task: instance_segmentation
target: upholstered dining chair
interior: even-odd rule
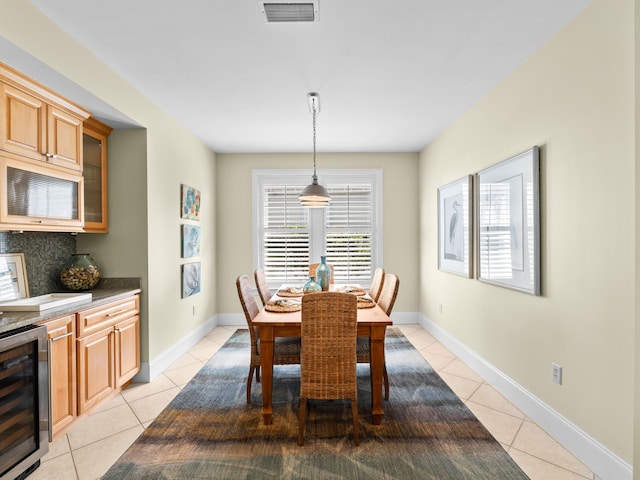
[[[385,274],[377,304],[389,317],[394,306],[399,288],[399,278],[394,274]],[[357,342],[357,363],[370,363],[370,346],[368,337],[358,337]],[[384,395],[385,400],[389,400],[389,383],[386,365],[386,360],[383,371]]]
[[[303,445],[308,400],[334,400],[343,399],[350,400],[352,409],[354,444],[359,445],[356,368],[357,306],[357,297],[347,293],[325,292],[305,295],[302,300],[301,349],[301,368],[298,445]]]
[[[265,273],[263,269],[256,269],[254,273],[254,278],[257,289],[263,306],[265,306],[272,296],[270,288],[267,281]]]
[[[375,302],[377,302],[380,294],[384,279],[385,273],[384,269],[380,267],[375,269],[370,288],[368,294]]]
[[[247,381],[247,403],[251,403],[251,389],[254,371],[256,375],[256,381],[260,383],[260,353],[259,336],[256,328],[253,324],[253,319],[259,314],[259,309],[255,300],[250,282],[249,277],[245,275],[241,275],[236,279],[236,284],[239,297],[246,319],[250,335],[251,352],[250,361],[250,368]],[[300,338],[293,337],[291,338],[278,337],[274,341],[273,365],[277,365],[300,364]]]
[[[321,264],[319,263],[314,263],[309,265],[309,276],[314,276],[315,278],[317,268]],[[334,269],[333,265],[329,264],[327,265],[329,266],[331,273],[330,280],[330,284],[334,284]]]

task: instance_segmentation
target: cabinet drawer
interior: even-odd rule
[[[139,313],[139,295],[135,296],[78,312],[77,319],[77,337],[80,338],[93,333]]]

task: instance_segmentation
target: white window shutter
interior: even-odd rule
[[[309,253],[310,245],[308,213],[300,204],[298,197],[304,186],[279,185],[265,185],[263,189],[263,267],[267,281],[274,282],[298,283],[308,278]]]
[[[372,189],[370,184],[354,184],[329,184],[327,187],[332,199],[326,213],[326,250],[327,260],[334,268],[335,283],[353,283],[366,284],[370,281],[372,274],[372,242],[373,212]]]

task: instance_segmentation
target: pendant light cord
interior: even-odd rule
[[[312,116],[313,120],[313,156],[314,172],[313,177],[315,181],[317,179],[316,170],[316,119],[317,107],[315,101],[313,103],[313,112]]]

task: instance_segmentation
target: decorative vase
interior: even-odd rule
[[[60,279],[64,287],[70,290],[89,290],[96,286],[100,279],[100,269],[89,254],[73,254],[61,269],[60,275]]]
[[[307,281],[303,287],[303,291],[305,294],[309,293],[313,293],[322,291],[321,285],[317,283],[314,276],[310,276],[308,281]]]
[[[321,256],[321,261],[319,265],[316,270],[316,281],[320,284],[322,291],[328,291],[329,289],[330,280],[331,276],[331,272],[330,268],[326,262],[326,256]]]

